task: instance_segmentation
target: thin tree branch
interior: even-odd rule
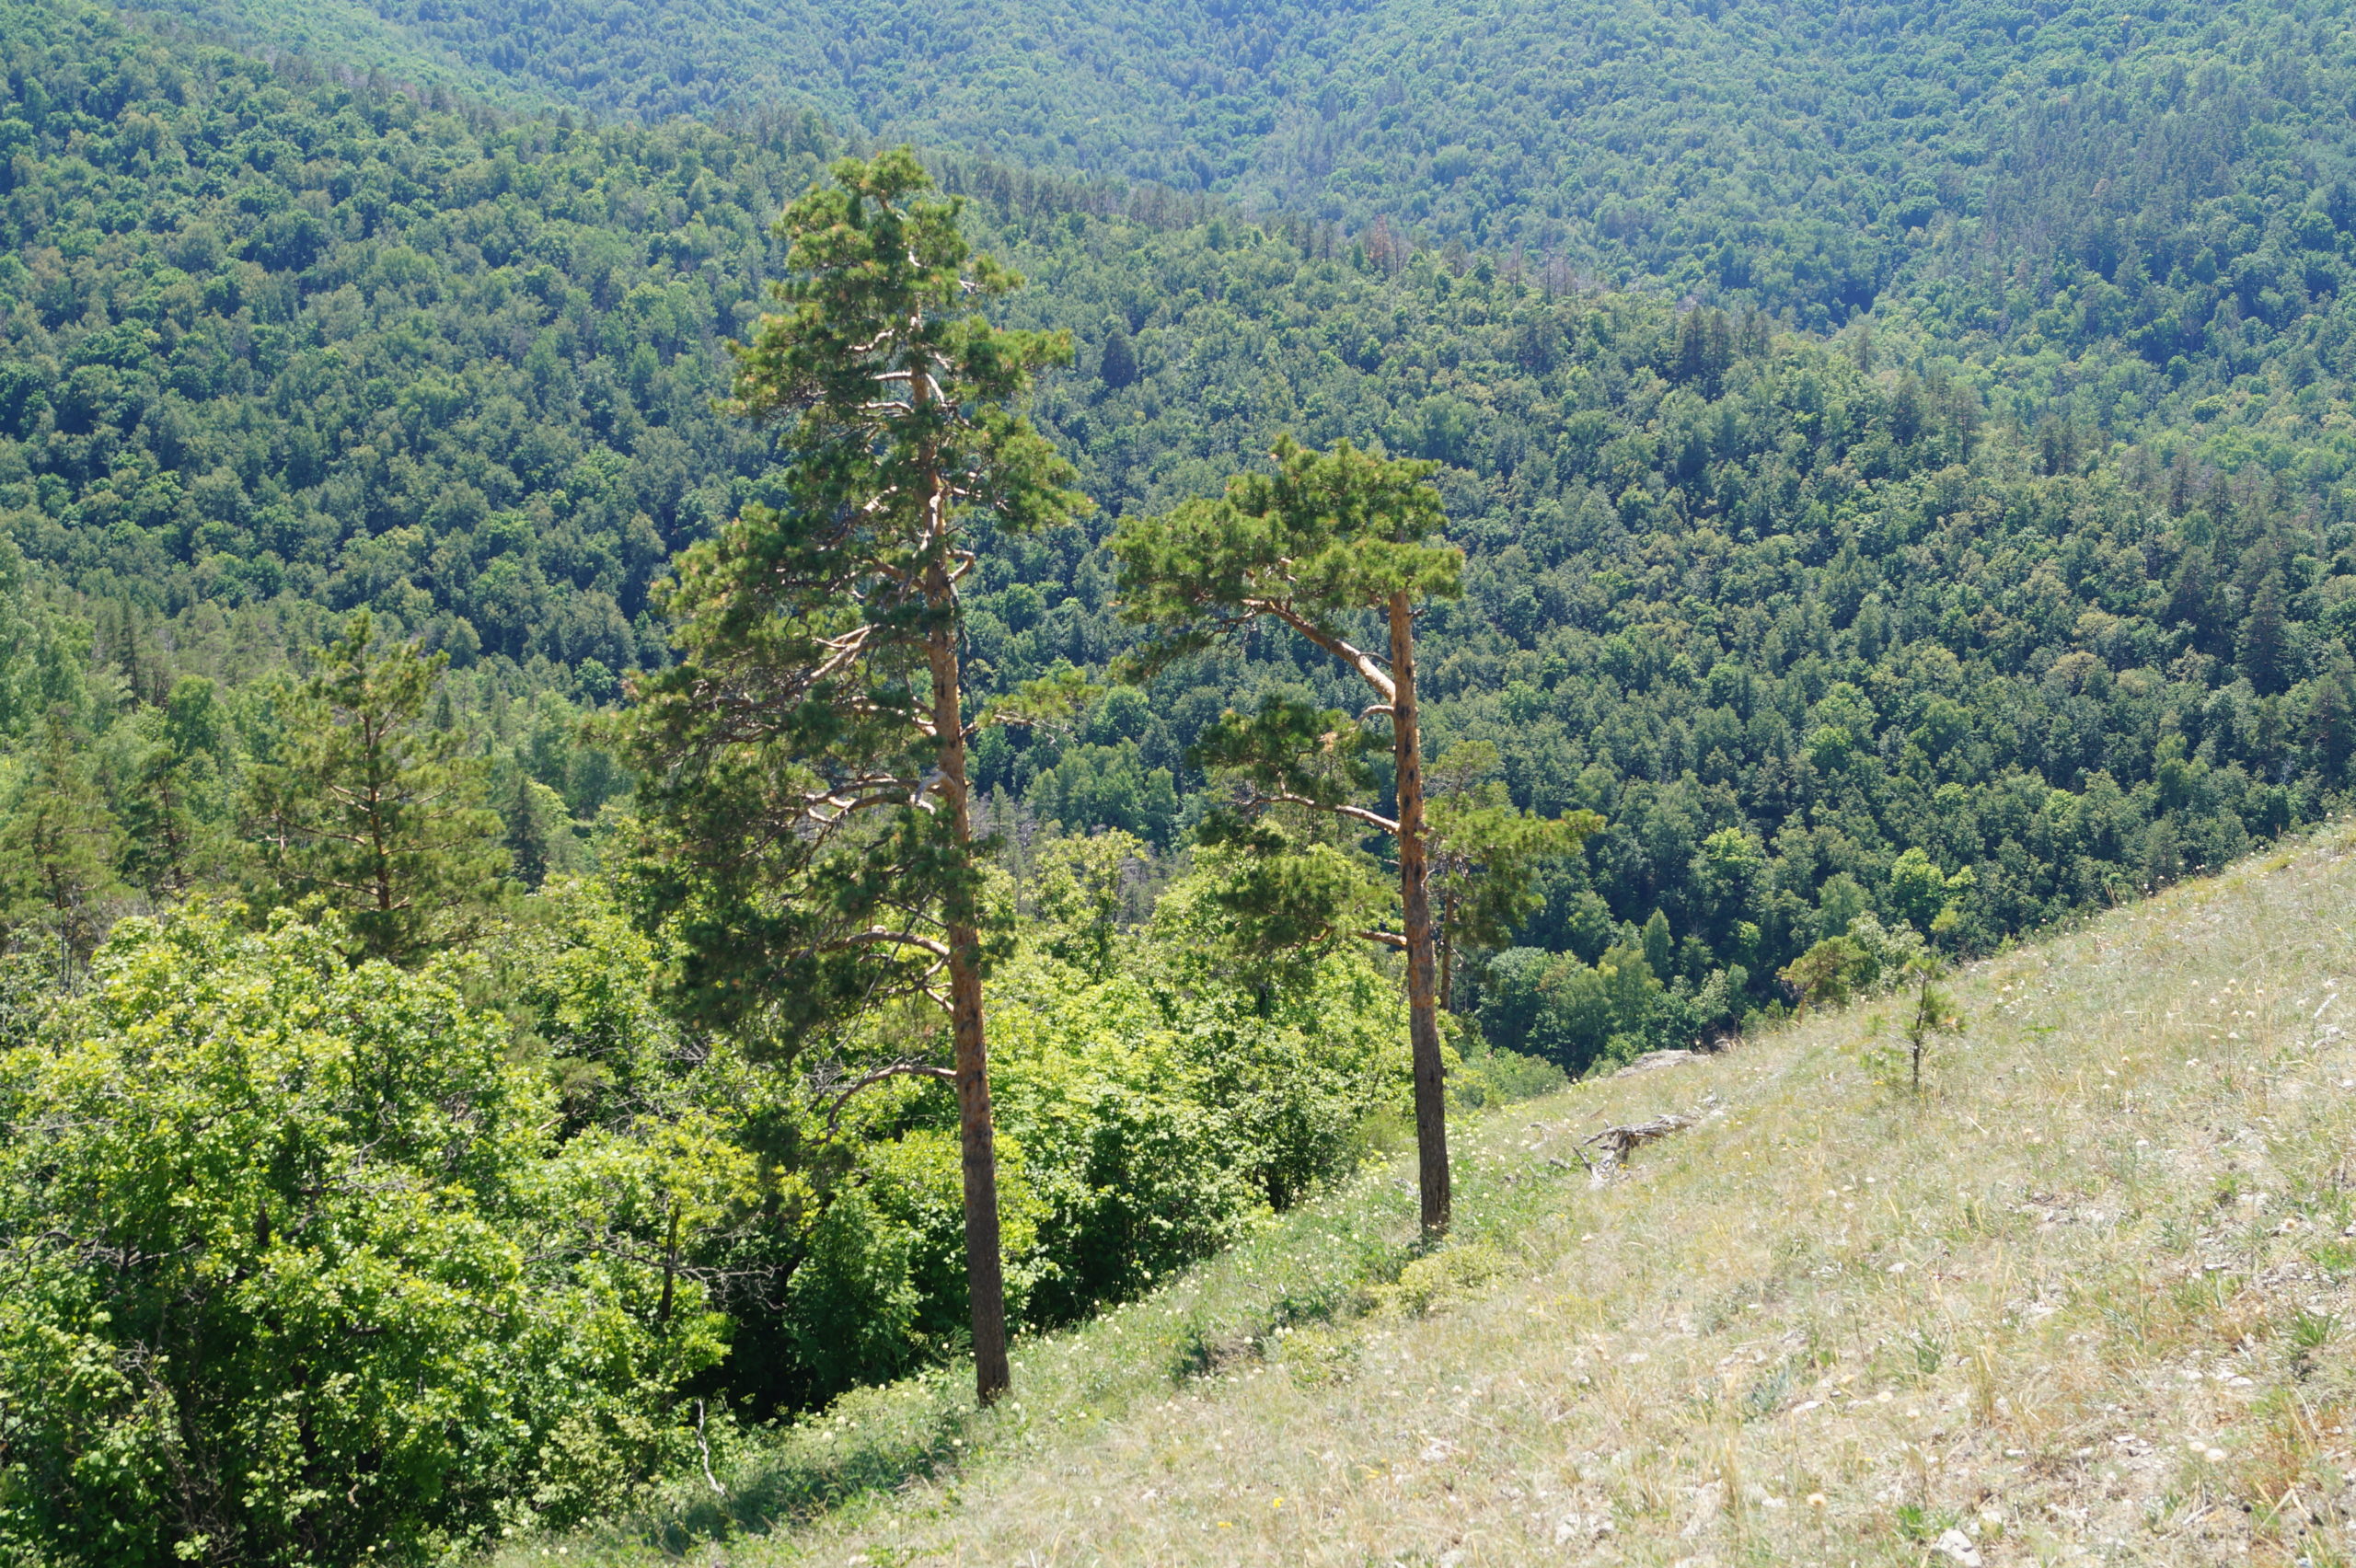
[[[810,951],[820,952],[843,951],[862,946],[894,945],[913,948],[944,960],[949,956],[949,948],[941,942],[909,932],[876,928],[816,946]]]
[[[1395,821],[1366,808],[1346,804],[1324,802],[1284,791],[1261,792],[1263,800],[1295,804],[1358,821],[1381,831],[1396,835],[1400,828]]]
[[[905,1059],[871,1071],[837,1091],[830,1086],[821,1093],[834,1093],[835,1100],[827,1119],[827,1134],[831,1137],[837,1129],[839,1117],[850,1100],[859,1092],[875,1084],[895,1077],[926,1077],[954,1083],[954,1070],[934,1065]]]

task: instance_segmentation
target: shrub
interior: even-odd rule
[[[0,1309],[0,1558],[115,1567],[195,1561],[272,1565],[443,1554],[529,1513],[560,1522],[585,1516],[665,1455],[669,1391],[722,1355],[722,1323],[676,1268],[678,1230],[734,1178],[718,1146],[677,1127],[658,1146],[598,1133],[559,1146],[548,1078],[514,1062],[504,1022],[469,1009],[447,979],[340,957],[341,930],[284,922],[258,936],[202,911],[167,923],[127,921],[97,957],[92,987],[0,1060],[0,1242],[11,1283]]]

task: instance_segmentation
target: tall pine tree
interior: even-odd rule
[[[929,997],[948,1015],[953,1065],[901,1059],[857,1075],[857,1083],[908,1073],[953,1080],[961,1126],[967,1265],[977,1393],[987,1403],[1010,1384],[986,1042],[980,856],[968,809],[967,746],[978,729],[961,688],[961,589],[975,562],[968,534],[982,518],[1004,534],[1064,521],[1084,503],[1068,488],[1076,475],[1014,409],[1037,368],[1069,360],[1068,338],[993,328],[981,311],[1020,280],[968,248],[955,202],[937,199],[912,153],[900,150],[837,165],[831,181],[796,202],[780,221],[789,274],[738,364],[743,411],[784,426],[780,506],[751,505],[719,536],[683,556],[667,605],[679,625],[680,663],[639,683],[624,734],[646,778],[636,878],[651,918],[673,923],[685,952],[679,997],[691,1011],[781,1055],[834,1033],[891,997]]]
[[[1395,943],[1405,951],[1423,1229],[1435,1238],[1449,1228],[1451,1205],[1429,868],[1413,623],[1421,603],[1460,593],[1462,551],[1436,538],[1445,522],[1438,493],[1425,480],[1436,464],[1380,458],[1341,443],[1327,454],[1303,449],[1288,435],[1277,442],[1272,473],[1237,476],[1222,497],[1187,502],[1164,517],[1125,519],[1112,541],[1126,616],[1164,634],[1153,656],[1167,658],[1266,620],[1287,626],[1357,675],[1379,699],[1364,714],[1390,720],[1396,817],[1386,818],[1349,801],[1345,790],[1304,787],[1320,771],[1304,766],[1301,744],[1321,727],[1301,715],[1265,709],[1260,721],[1226,725],[1218,743],[1228,765],[1261,779],[1265,801],[1336,814],[1392,836],[1397,847],[1402,923]],[[1388,654],[1357,645],[1357,622],[1379,616]]]

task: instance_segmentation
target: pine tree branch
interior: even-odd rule
[[[877,628],[871,621],[838,638],[819,640],[822,644],[835,651],[813,669],[800,685],[814,686],[827,679],[851,665],[866,650]]]
[[[1246,599],[1245,607],[1276,617],[1352,668],[1389,703],[1395,696],[1395,684],[1376,655],[1358,649],[1293,608],[1288,601],[1267,599]]]
[[[1400,831],[1396,821],[1368,809],[1345,803],[1330,803],[1284,791],[1255,791],[1263,801],[1295,804],[1357,821],[1394,836]]]
[[[873,927],[867,930],[831,941],[814,945],[809,951],[815,952],[841,951],[866,946],[895,945],[916,949],[944,961],[950,956],[950,948],[938,940],[909,932]]]
[[[905,1059],[871,1071],[837,1090],[832,1084],[820,1089],[821,1098],[832,1093],[834,1101],[827,1117],[827,1132],[830,1138],[836,1132],[840,1115],[855,1094],[876,1084],[896,1077],[926,1077],[954,1083],[955,1075],[953,1069],[910,1059]]]

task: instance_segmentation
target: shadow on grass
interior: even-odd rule
[[[609,1526],[606,1533],[676,1555],[706,1543],[757,1534],[808,1521],[866,1495],[897,1492],[955,1470],[992,1416],[962,1403],[948,1367],[912,1382],[850,1395],[829,1413],[744,1443],[729,1466],[725,1495],[715,1494],[702,1475],[669,1483],[663,1495]]]
[[[853,1390],[822,1415],[743,1435],[721,1461],[727,1492],[716,1494],[701,1473],[668,1479],[635,1507],[593,1531],[597,1547],[682,1556],[704,1545],[790,1529],[865,1498],[892,1494],[954,1474],[972,1458],[1036,1433],[1066,1434],[1181,1387],[1266,1358],[1287,1330],[1344,1324],[1363,1313],[1378,1289],[1423,1251],[1403,1238],[1358,1234],[1308,1269],[1300,1257],[1264,1256],[1256,1269],[1242,1255],[1216,1261],[1181,1289],[1121,1307],[1074,1331],[1017,1345],[1018,1399],[987,1412],[974,1406],[962,1365],[940,1366],[895,1385]]]
[[[568,1557],[583,1564],[632,1562],[791,1529],[839,1511],[955,1476],[983,1457],[997,1458],[1039,1440],[1068,1440],[1143,1403],[1260,1362],[1288,1361],[1288,1337],[1300,1331],[1336,1331],[1375,1309],[1420,1309],[1398,1300],[1401,1277],[1414,1266],[1433,1276],[1432,1295],[1449,1295],[1459,1283],[1438,1254],[1495,1251],[1481,1239],[1494,1229],[1510,1233],[1562,1200],[1551,1182],[1496,1183],[1488,1161],[1466,1148],[1458,1160],[1459,1193],[1471,1206],[1455,1238],[1435,1250],[1415,1235],[1413,1184],[1379,1167],[1305,1205],[1152,1294],[1069,1329],[1017,1343],[1014,1397],[987,1411],[976,1408],[963,1365],[938,1366],[897,1384],[853,1390],[821,1415],[735,1435],[712,1456],[727,1492],[716,1494],[699,1464],[657,1484],[632,1508],[568,1539]],[[529,1548],[500,1559],[514,1564],[539,1555]]]

